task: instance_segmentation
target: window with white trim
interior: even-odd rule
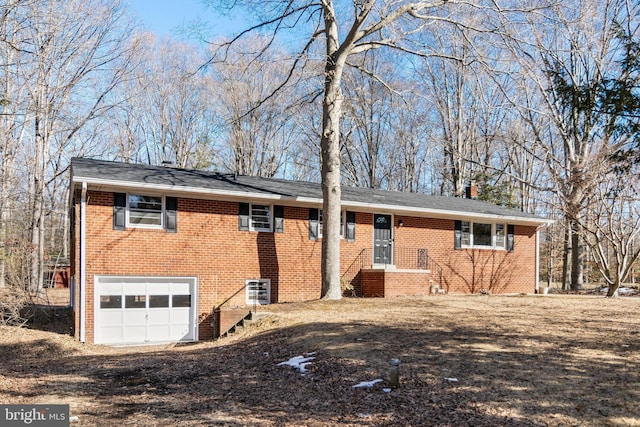
[[[127,200],[127,225],[133,227],[163,228],[163,196],[156,196],[133,194],[129,194]]]
[[[252,279],[246,281],[246,304],[255,304],[266,305],[270,303],[270,279]]]
[[[271,217],[271,205],[264,205],[250,204],[250,216],[251,230],[258,231],[271,231],[271,226],[272,222]]]
[[[465,221],[461,221],[461,246],[466,247],[505,249],[506,240],[505,235],[506,225],[501,223],[485,223]]]

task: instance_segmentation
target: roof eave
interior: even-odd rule
[[[160,192],[187,197],[195,197],[233,201],[250,199],[254,201],[277,202],[290,205],[315,206],[321,206],[323,202],[322,198],[295,196],[254,192],[225,190],[209,189],[199,187],[179,186],[168,184],[146,183],[105,179],[90,177],[75,176],[71,179],[73,184],[86,183],[94,189],[108,191],[137,190],[143,189],[149,191]],[[555,221],[548,219],[482,213],[464,212],[452,210],[413,207],[379,203],[370,203],[351,201],[343,199],[341,204],[344,209],[356,209],[366,212],[380,212],[446,219],[474,220],[478,219],[491,220],[499,220],[519,225],[542,226],[548,226]]]

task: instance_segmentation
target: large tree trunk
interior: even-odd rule
[[[342,96],[339,83],[335,81],[340,79],[341,67],[334,66],[332,70],[328,70],[327,77],[327,84],[323,106],[323,129],[321,144],[323,208],[322,265],[322,298],[327,299],[341,299],[340,274],[340,226],[341,204],[340,171],[339,122],[342,111]]]
[[[327,59],[325,69],[325,81],[323,105],[323,117],[321,143],[321,174],[323,197],[323,225],[321,270],[322,274],[322,299],[340,299],[342,295],[340,281],[340,237],[341,185],[340,130],[340,121],[342,113],[342,101],[341,80],[346,57],[340,55],[337,23],[332,4],[328,2],[325,6],[326,47]],[[346,53],[343,49],[342,55]]]
[[[562,263],[562,289],[567,291],[570,287],[570,257],[572,249],[571,250],[570,221],[565,219],[565,226],[563,242]]]
[[[571,290],[578,290],[583,288],[584,282],[583,274],[584,270],[584,245],[579,230],[579,225],[574,219],[571,222],[571,282],[570,284]]]
[[[42,133],[46,132],[39,116],[36,116],[35,123],[36,151],[33,163],[33,169],[30,187],[30,192],[32,199],[30,218],[31,225],[30,280],[30,291],[40,293],[43,287],[44,257],[44,223],[45,219],[44,206],[45,168],[46,162],[45,155],[46,155],[43,141]]]

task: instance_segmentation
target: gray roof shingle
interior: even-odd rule
[[[225,194],[238,198],[244,197],[255,200],[264,199],[299,201],[306,203],[319,203],[322,199],[321,185],[317,183],[218,173],[169,167],[132,164],[84,158],[73,158],[71,162],[72,183],[86,182],[90,185],[130,188],[155,188],[173,192],[198,193]],[[480,201],[453,197],[436,196],[414,193],[377,190],[365,188],[342,187],[342,206],[393,211],[399,213],[433,214],[439,217],[480,217],[503,218],[518,222],[536,224],[543,224],[551,222],[538,216]]]

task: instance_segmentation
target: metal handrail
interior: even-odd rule
[[[385,262],[384,263],[374,264],[372,248],[365,248],[361,250],[353,261],[345,271],[341,277],[342,282],[348,281],[354,287],[354,283],[362,285],[357,277],[359,272],[366,266],[381,265],[385,266],[392,265],[401,269],[413,269],[431,271],[433,276],[437,278],[439,286],[442,286],[443,274],[443,270],[441,266],[430,257],[426,248],[416,248],[394,247],[393,260],[393,264]]]
[[[222,306],[226,304],[241,292],[246,289],[246,287],[250,284],[250,280],[244,284],[244,285],[234,292],[231,296],[226,299],[221,303],[215,307],[214,306],[213,312],[219,310]],[[253,304],[253,308],[252,312],[255,313],[257,312],[257,301],[254,297]]]

